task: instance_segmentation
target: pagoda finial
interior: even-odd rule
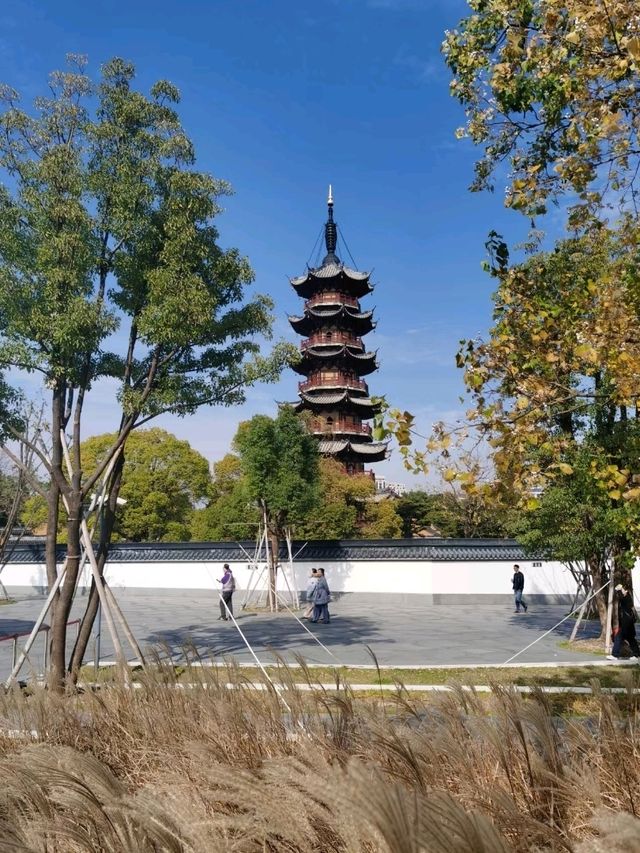
[[[323,265],[333,262],[336,263],[339,261],[335,253],[337,242],[337,227],[333,219],[333,197],[332,186],[330,183],[328,194],[328,218],[325,227],[325,241],[327,253],[323,261]]]

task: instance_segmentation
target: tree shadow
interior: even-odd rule
[[[530,606],[530,612],[517,614],[513,613],[509,621],[513,625],[534,631],[538,634],[542,634],[553,629],[550,634],[568,640],[575,624],[575,618],[570,618],[558,625],[564,614],[556,612],[550,613],[539,610],[534,606]],[[599,621],[589,620],[581,622],[577,635],[577,639],[594,639],[599,636],[601,630]]]
[[[277,653],[293,661],[295,655],[302,655],[309,663],[337,663],[293,618],[282,615],[256,615],[242,614],[237,617],[239,627],[261,661],[265,655],[273,659]],[[147,645],[163,647],[175,661],[185,660],[185,647],[193,646],[199,654],[221,659],[232,656],[242,662],[254,660],[239,632],[231,622],[218,622],[211,625],[191,624],[172,629],[153,632],[142,638]],[[357,617],[341,616],[327,624],[308,624],[309,630],[339,659],[339,648],[362,646],[362,663],[370,663],[371,659],[365,647],[383,639],[386,644],[395,643],[394,639],[381,635],[377,621],[363,616]]]

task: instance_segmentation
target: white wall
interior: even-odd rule
[[[511,594],[512,561],[476,561],[444,562],[414,561],[344,561],[340,562],[324,562],[324,566],[331,589],[336,592],[397,593],[442,596],[458,595],[488,596]],[[112,587],[123,589],[216,589],[223,571],[220,563],[194,562],[109,562],[105,576]],[[521,559],[520,565],[525,575],[525,595],[572,596],[575,591],[575,583],[569,571],[558,562],[543,562],[539,567]],[[45,564],[16,564],[8,563],[2,573],[2,581],[10,592],[12,588],[44,588],[46,584]],[[246,562],[231,563],[239,590],[245,589],[252,578]],[[300,591],[306,588],[311,567],[318,564],[298,560],[295,565],[296,582]],[[640,562],[634,570],[634,587],[640,591]],[[89,584],[89,572],[84,570],[81,585]],[[280,577],[280,588],[285,588],[284,578]],[[260,586],[266,586],[266,572]]]

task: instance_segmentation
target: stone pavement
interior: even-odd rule
[[[367,645],[374,651],[380,663],[385,665],[500,664],[548,630],[567,613],[566,606],[549,605],[530,607],[528,614],[514,614],[511,605],[429,605],[418,595],[388,595],[351,593],[339,596],[331,605],[332,620],[329,625],[304,623],[313,630],[341,664],[372,664]],[[135,635],[141,645],[159,647],[180,660],[185,644],[194,644],[202,656],[220,660],[230,656],[244,662],[253,660],[232,622],[217,621],[219,613],[217,593],[208,591],[114,590]],[[243,592],[238,591],[234,601],[238,624],[262,662],[273,660],[272,649],[292,661],[297,653],[311,663],[337,663],[303,629],[289,613],[257,614],[241,610]],[[568,637],[573,623],[569,621],[520,656],[521,662],[585,662],[590,656],[558,647],[559,641]],[[35,596],[0,607],[0,636],[30,630],[42,606],[44,598]],[[12,642],[0,641],[0,676],[4,679],[10,670]],[[112,648],[104,618],[102,624],[102,659],[112,659]],[[44,638],[41,634],[32,656],[35,672],[41,671]],[[79,594],[71,618],[81,615],[85,599]],[[90,646],[87,658],[93,659],[93,650]]]

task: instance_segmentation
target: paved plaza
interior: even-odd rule
[[[328,655],[288,612],[252,614],[241,610],[242,592],[235,595],[238,624],[260,659],[265,662],[273,659],[272,649],[293,662],[295,655],[301,655],[310,663],[370,664],[369,646],[383,665],[501,664],[557,623],[568,612],[565,606],[531,606],[528,614],[515,614],[509,605],[430,605],[419,595],[344,594],[332,603],[332,622],[328,625],[307,623],[335,657]],[[184,644],[195,645],[202,656],[220,660],[231,656],[244,663],[253,659],[233,623],[220,621],[217,594],[213,591],[190,591],[168,593],[160,591],[116,591],[117,597],[137,639],[143,647],[154,646],[169,652],[178,660],[182,657]],[[573,624],[570,620],[518,657],[521,662],[576,662],[590,660],[588,655],[558,647],[558,643],[567,637]],[[30,630],[42,606],[43,598],[34,596],[0,607],[0,636]],[[5,678],[11,663],[11,641],[0,642],[0,675]],[[112,647],[104,619],[102,625],[102,659],[112,659]],[[33,653],[34,669],[42,668],[43,634]],[[85,600],[80,594],[75,602],[72,618],[81,615]],[[87,656],[94,657],[91,646]]]

